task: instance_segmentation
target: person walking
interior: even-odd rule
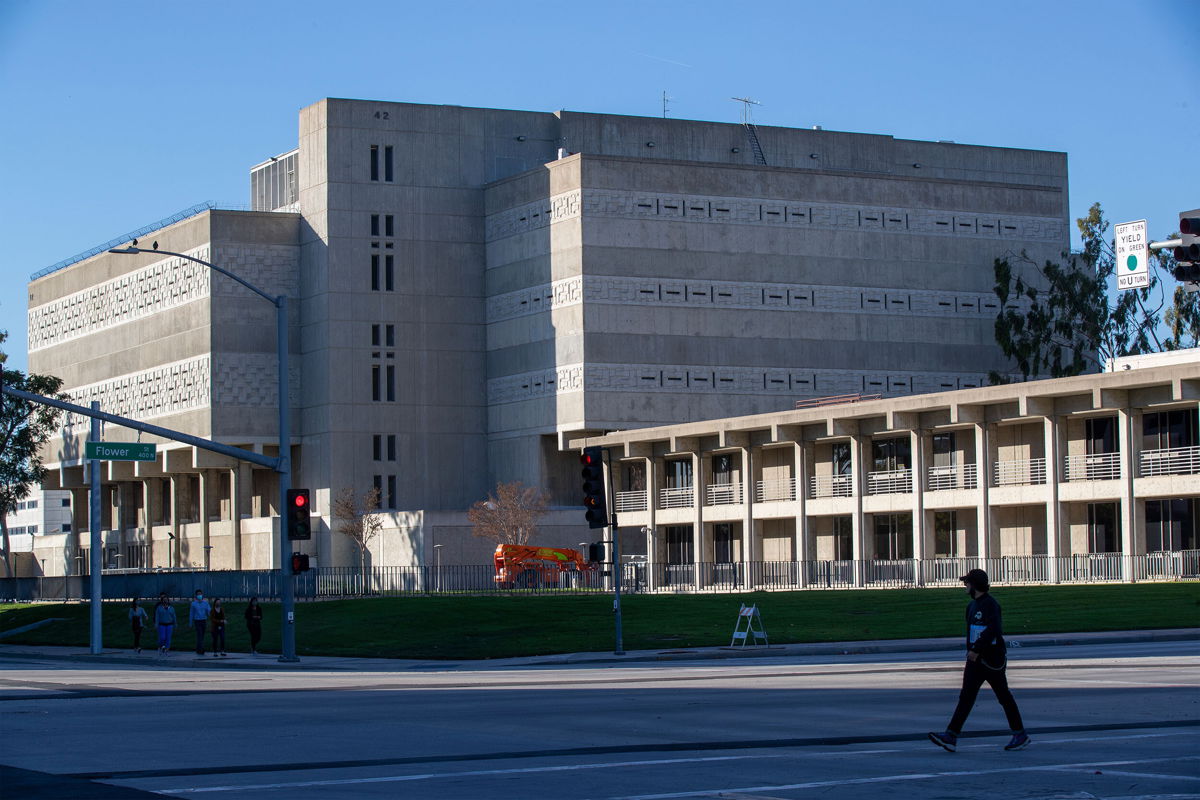
[[[257,655],[257,647],[262,635],[262,623],[263,613],[257,597],[252,597],[244,613],[245,620],[250,639],[251,655]]]
[[[227,655],[225,635],[226,631],[226,614],[220,599],[214,598],[209,616],[209,620],[212,626],[212,648],[214,657]]]
[[[176,613],[174,608],[168,600],[166,593],[161,593],[159,602],[155,609],[155,622],[158,634],[159,654],[165,656],[170,649],[174,625],[176,624]]]
[[[1005,713],[1012,737],[1004,749],[1008,751],[1020,750],[1028,746],[1031,740],[1024,728],[1019,709],[1008,686],[1006,674],[1006,646],[1003,636],[1000,604],[989,594],[990,584],[986,572],[980,569],[973,569],[960,578],[972,599],[967,608],[967,654],[960,697],[949,724],[943,733],[931,732],[927,735],[932,742],[951,752],[955,752],[962,728],[975,703],[979,690],[985,681],[990,685]]]
[[[139,598],[135,597],[132,601],[128,613],[129,621],[130,621],[135,653],[140,654],[142,649],[140,642],[143,631],[148,619],[147,613],[140,605]]]
[[[196,636],[195,653],[200,656],[204,656],[204,644],[206,627],[211,608],[210,604],[205,600],[202,590],[196,590],[194,598],[190,605],[189,614],[189,622],[194,628]]]

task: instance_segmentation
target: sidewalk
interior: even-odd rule
[[[136,655],[130,650],[107,649],[97,656],[80,647],[38,646],[0,644],[0,658],[64,661],[72,663],[131,665],[148,667],[377,672],[515,668],[552,665],[595,664],[730,659],[948,652],[959,651],[964,647],[962,637],[789,644],[765,646],[723,647],[629,651],[620,656],[607,652],[591,652],[473,661],[447,661],[317,656],[304,656],[296,663],[281,663],[274,654],[230,653],[227,657],[199,656],[188,650],[177,650],[161,657],[153,648]],[[1056,646],[1183,641],[1200,641],[1200,628],[1045,634],[1029,635],[1009,640],[1010,649]]]

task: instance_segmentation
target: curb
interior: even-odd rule
[[[130,655],[125,650],[109,650],[97,655],[86,652],[41,652],[34,650],[8,650],[22,646],[0,644],[0,657],[21,659],[150,666],[170,666],[196,669],[213,668],[251,670],[280,669],[310,671],[430,671],[462,669],[578,665],[765,658],[956,652],[962,650],[962,638],[956,637],[939,639],[817,643],[737,647],[720,647],[657,651],[632,651],[623,655],[601,652],[443,662],[413,659],[345,658],[322,656],[310,656],[298,662],[283,663],[270,653],[254,657],[242,654],[223,658],[197,657],[189,653],[177,653],[175,658],[161,658],[152,652],[147,657]],[[1011,649],[1100,644],[1200,641],[1200,628],[1096,633],[1043,634],[1009,641]]]

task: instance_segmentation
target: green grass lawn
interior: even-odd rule
[[[298,654],[436,659],[482,659],[613,649],[612,596],[584,596],[418,597],[346,600],[299,604],[296,609]],[[671,649],[728,644],[740,603],[758,604],[771,643],[961,636],[966,594],[958,588],[783,592],[719,595],[625,596],[622,601],[625,649]],[[1200,626],[1200,583],[997,588],[994,594],[1003,606],[1006,634],[1011,638],[1030,633],[1075,632]],[[1,640],[6,643],[88,646],[88,604],[0,604],[0,633],[51,617],[63,619]],[[131,639],[124,604],[104,605],[104,645],[110,648],[129,648]],[[228,649],[239,652],[248,650],[248,638],[242,618],[245,603],[228,603]],[[279,652],[279,605],[265,603],[263,652]],[[195,641],[191,630],[181,626],[175,635],[174,650],[190,650]],[[143,647],[155,648],[154,631],[143,633]],[[178,618],[186,620],[186,603],[176,603]]]

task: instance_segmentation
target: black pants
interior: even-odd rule
[[[1010,729],[1015,732],[1023,730],[1023,724],[1019,710],[1007,683],[1005,668],[995,669],[989,668],[980,660],[966,662],[963,677],[963,682],[959,700],[947,730],[957,734],[961,732],[963,726],[975,703],[979,691],[983,683],[987,682],[992,688],[1005,713]]]
[[[256,621],[257,622],[248,622],[247,626],[250,638],[250,644],[251,650],[257,650],[257,646],[262,636],[262,630],[261,623]]]
[[[143,626],[134,624],[132,627],[133,645],[134,649],[140,649],[140,641],[143,630]]]
[[[212,648],[214,652],[224,652],[226,648],[225,641],[225,624],[215,623],[212,632]]]
[[[196,643],[195,652],[200,655],[204,655],[204,643],[206,627],[206,621],[202,620],[194,620],[193,624],[195,628],[196,638]]]

